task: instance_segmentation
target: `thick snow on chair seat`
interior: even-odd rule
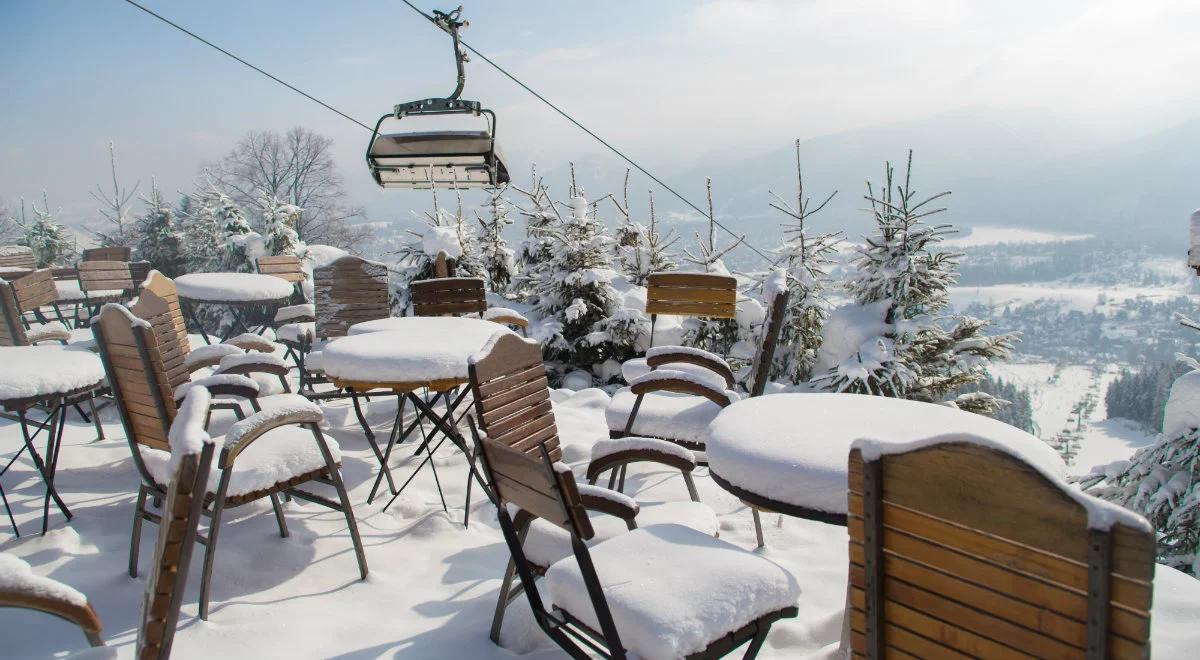
[[[67,341],[71,339],[72,333],[66,326],[58,322],[51,322],[31,327],[26,333],[27,338],[30,343],[36,343],[44,341]]]
[[[202,344],[191,349],[185,359],[185,363],[189,368],[200,364],[211,365],[218,362],[223,358],[230,355],[242,354],[243,350],[235,346],[222,344],[208,345]]]
[[[124,291],[118,290],[96,290],[90,291],[86,294],[81,290],[77,280],[55,280],[55,285],[58,295],[57,302],[73,303],[78,302],[82,302],[86,300],[93,301],[110,298],[115,298],[122,295]]]
[[[645,358],[632,358],[621,365],[622,376],[626,383],[630,383],[634,380],[651,372],[650,368],[647,364]],[[658,370],[670,369],[670,370],[699,375],[701,378],[714,376],[714,372],[704,367],[688,363],[677,362],[659,366]]]
[[[311,318],[315,317],[315,305],[310,303],[294,305],[279,308],[276,312],[274,318],[275,323],[282,323],[299,318]]]
[[[277,340],[295,343],[300,343],[301,339],[303,338],[311,341],[315,334],[315,322],[299,322],[297,323],[287,323],[278,327],[276,331]]]
[[[639,527],[657,524],[673,523],[683,525],[710,536],[716,536],[718,529],[718,521],[712,509],[705,504],[686,500],[661,502],[640,502],[636,522]],[[562,559],[573,555],[569,534],[565,530],[542,519],[535,519],[530,525],[523,546],[527,559],[535,565],[545,568]],[[624,520],[608,514],[597,512],[588,512],[596,535],[588,543],[594,545],[630,531]]]
[[[645,395],[630,433],[634,435],[702,442],[709,425],[723,408],[703,397],[684,393],[668,392],[652,392]],[[613,431],[623,432],[636,398],[630,389],[624,387],[614,395],[605,412],[608,428]]]
[[[235,498],[270,489],[297,477],[325,468],[325,461],[310,429],[293,425],[276,428],[267,432],[255,441],[235,460],[226,497]],[[170,453],[140,446],[141,455],[152,478],[160,485],[167,486],[171,475],[169,467]],[[209,476],[208,491],[214,494],[218,489],[221,472],[215,465]],[[335,462],[341,461],[340,448],[334,439],[326,437],[326,441]],[[217,443],[222,446],[226,438],[213,436]]]
[[[719,638],[742,627],[764,615],[795,605],[801,592],[793,576],[772,561],[682,525],[654,525],[631,531],[594,546],[590,553],[621,641],[628,650],[647,660],[678,658],[701,651]],[[598,631],[599,627],[581,572],[573,556],[555,563],[547,572],[546,581],[553,603]]]
[[[511,309],[502,307],[490,307],[482,313],[482,319],[492,321],[504,323],[505,321],[522,323],[527,326],[529,322],[525,316]]]

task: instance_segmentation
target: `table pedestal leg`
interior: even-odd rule
[[[181,307],[188,318],[199,331],[206,344],[211,346],[212,342],[204,326],[196,316],[193,303],[181,301]]]

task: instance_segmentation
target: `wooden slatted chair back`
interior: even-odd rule
[[[11,282],[19,312],[23,313],[32,311],[55,302],[58,298],[57,289],[55,285],[52,270],[47,268],[36,270]]]
[[[114,290],[127,291],[133,291],[134,285],[128,262],[122,261],[81,261],[77,267],[80,289],[85,292]]]
[[[185,454],[180,457],[169,486],[163,507],[155,554],[155,562],[147,583],[137,643],[136,657],[140,660],[156,660],[169,658],[186,584],[192,552],[203,510],[203,503],[214,454],[214,444],[210,441],[204,443],[200,451]]]
[[[0,247],[0,267],[5,268],[22,268],[35,269],[37,266],[36,258],[31,249],[25,246],[15,246],[12,245]]]
[[[730,276],[705,273],[670,273],[650,273],[648,280],[646,311],[650,315],[669,314],[692,317],[719,318],[734,318],[736,314],[737,280]]]
[[[187,335],[186,323],[180,305],[174,281],[157,271],[152,271],[136,302],[129,306],[135,316],[150,323],[158,347],[164,373],[172,391],[190,380],[190,372],[185,361],[191,348]]]
[[[572,530],[585,540],[593,535],[589,520],[580,503],[574,477],[569,469],[556,469],[554,464],[561,460],[562,454],[549,394],[549,389],[539,343],[505,332],[493,337],[478,359],[474,359],[468,367],[475,417],[483,435],[481,439],[486,467],[499,498],[563,528]]]
[[[1089,527],[1088,509],[1059,485],[1017,457],[976,444],[949,441],[865,462],[857,448],[849,457],[850,613],[852,651],[855,657],[1032,657],[1148,658],[1155,540],[1152,531],[1118,520],[1107,532]]]
[[[137,317],[129,309],[111,302],[103,307],[100,314],[91,323],[127,437],[131,443],[168,451],[167,437],[170,426],[175,417],[176,409],[173,393],[160,356],[157,339],[150,323]]]
[[[81,255],[81,261],[110,261],[129,262],[131,258],[132,252],[131,247],[98,247],[84,249]]]
[[[350,326],[360,322],[388,318],[391,314],[387,266],[355,256],[343,256],[328,265],[314,270],[314,300],[316,311],[315,333],[318,339],[325,339],[345,336]]]
[[[300,259],[294,255],[279,255],[277,256],[261,256],[256,259],[256,265],[259,273],[274,276],[294,284],[304,282],[307,278]]]
[[[749,393],[753,397],[762,395],[769,380],[773,360],[786,317],[787,307],[790,295],[785,285],[774,291],[768,304],[761,332],[762,336],[752,361]]]
[[[29,344],[22,317],[14,289],[13,283],[7,280],[0,279],[0,316],[4,317],[0,321],[0,346],[10,347],[15,346],[25,346]]]
[[[152,264],[148,261],[131,261],[129,265],[130,272],[135,294],[140,291],[141,287],[152,271]]]
[[[486,291],[484,281],[480,278],[439,278],[412,282],[410,286],[410,296],[415,316],[437,316],[467,314],[483,314],[487,309]]]

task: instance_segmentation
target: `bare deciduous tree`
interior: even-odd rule
[[[364,242],[371,234],[371,228],[349,221],[364,215],[363,209],[347,204],[343,178],[335,167],[331,151],[332,140],[304,127],[294,127],[283,134],[273,131],[253,131],[243,136],[228,155],[209,168],[212,178],[236,203],[247,209],[259,209],[265,194],[305,210],[295,228],[305,242],[328,244],[345,248],[353,248]]]

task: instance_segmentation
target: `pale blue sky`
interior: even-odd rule
[[[946,0],[882,3],[860,1],[468,2],[466,39],[633,154],[663,168],[684,168],[706,153],[741,157],[803,137],[906,119],[918,119],[969,106],[1064,117],[1101,134],[1140,133],[1189,117],[1200,90],[1193,68],[1200,57],[1196,3],[1046,2],[975,3]],[[69,221],[95,218],[88,190],[107,178],[106,142],[115,140],[122,176],[131,182],[156,176],[165,190],[184,190],[202,162],[220,157],[245,130],[306,125],[332,137],[351,192],[379,221],[409,215],[371,184],[361,163],[365,132],[117,0],[6,0],[0,4],[0,198],[37,197],[44,188]],[[454,86],[448,39],[395,0],[362,2],[146,0],[144,4],[368,123],[399,101],[445,94]],[[601,152],[598,147],[482,62],[469,63],[466,97],[481,99],[499,113],[501,139],[519,172],[532,160],[552,165]]]

